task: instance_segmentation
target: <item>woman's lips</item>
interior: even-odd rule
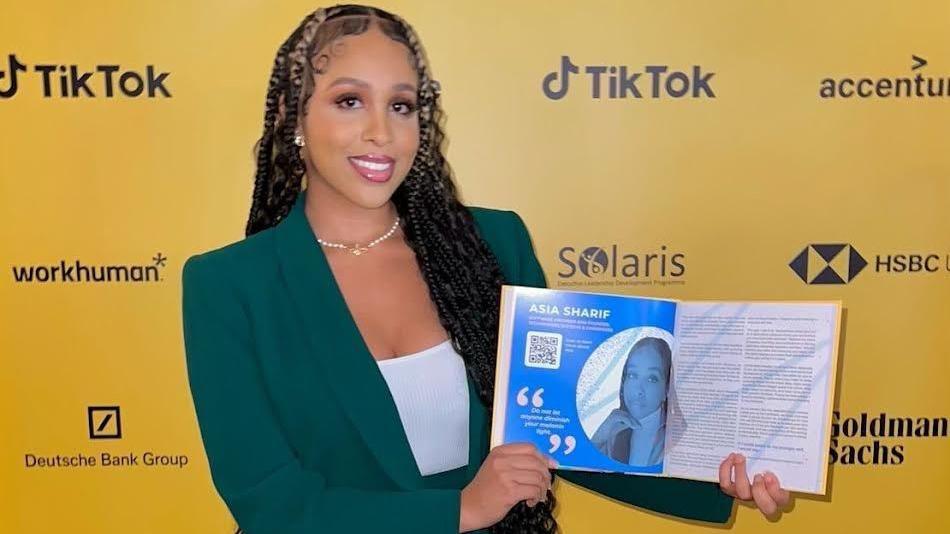
[[[394,160],[388,156],[366,155],[353,157],[348,158],[349,162],[358,173],[366,179],[375,183],[385,183],[392,177],[394,165]]]

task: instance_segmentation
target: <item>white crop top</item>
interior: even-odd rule
[[[450,340],[416,353],[378,362],[379,368],[388,385],[396,406],[411,449],[420,472],[424,476],[452,470],[468,464],[469,444],[469,391],[464,363],[460,355],[454,350]]]

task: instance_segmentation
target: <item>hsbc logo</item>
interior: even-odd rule
[[[837,244],[810,244],[794,257],[788,265],[797,276],[807,284],[825,285],[848,284],[869,264],[864,258],[851,244]]]
[[[842,243],[809,244],[792,259],[788,265],[795,274],[804,282],[811,285],[835,285],[848,284],[870,264],[853,245]],[[884,275],[937,276],[950,274],[950,253],[928,250],[900,250],[887,253],[870,255],[873,259],[873,270],[876,276]]]

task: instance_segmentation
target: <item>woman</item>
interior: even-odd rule
[[[338,6],[309,14],[278,51],[267,92],[263,132],[257,151],[257,170],[246,240],[189,259],[183,271],[185,340],[190,385],[215,487],[247,533],[362,532],[447,533],[491,528],[495,532],[554,532],[549,459],[527,444],[514,444],[487,451],[489,412],[492,396],[500,284],[544,285],[544,279],[522,222],[514,213],[464,207],[459,202],[441,148],[437,83],[432,79],[419,41],[406,22],[381,10],[357,6]],[[567,478],[622,500],[662,512],[711,521],[726,521],[732,500],[710,484],[565,474]],[[411,367],[407,373],[387,369],[396,364]]]
[[[628,352],[624,365],[620,387],[620,408],[612,411],[592,436],[591,441],[602,453],[619,462],[633,466],[644,467],[657,466],[663,460],[667,398],[672,356],[669,345],[661,338],[645,337],[637,341]]]

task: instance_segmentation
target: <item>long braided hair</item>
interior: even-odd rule
[[[303,185],[305,166],[294,140],[297,124],[314,89],[314,78],[330,58],[324,50],[342,36],[362,34],[374,24],[387,36],[405,46],[418,76],[419,149],[407,176],[391,198],[404,224],[405,239],[415,255],[440,318],[476,387],[480,401],[490,409],[493,399],[500,286],[505,282],[499,264],[484,240],[478,235],[472,215],[459,201],[449,166],[443,154],[442,111],[438,102],[439,85],[431,76],[424,50],[413,29],[402,18],[377,8],[355,5],[341,5],[313,11],[278,49],[266,95],[263,132],[256,149],[257,164],[252,203],[246,229],[247,236],[274,226],[286,217]],[[497,533],[554,533],[558,528],[552,514],[556,501],[550,491],[546,501],[530,507],[521,502],[490,530]]]

